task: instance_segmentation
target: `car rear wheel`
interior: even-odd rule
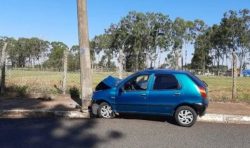
[[[193,126],[197,119],[197,114],[194,109],[188,106],[182,106],[178,107],[175,113],[175,119],[178,125],[179,124],[180,126],[189,127]]]
[[[98,116],[102,118],[111,119],[109,118],[114,118],[114,113],[111,106],[108,104],[108,103],[104,102],[100,104],[98,110]]]

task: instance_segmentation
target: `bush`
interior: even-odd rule
[[[7,89],[8,92],[15,93],[18,95],[16,96],[25,97],[27,95],[28,89],[29,87],[25,85],[24,86],[20,86],[14,85],[15,86],[11,86],[8,88]]]
[[[69,89],[70,95],[72,100],[74,100],[77,104],[81,106],[82,104],[82,102],[80,98],[80,92],[78,88],[77,87],[73,87]]]

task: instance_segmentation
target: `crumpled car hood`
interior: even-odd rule
[[[108,86],[111,87],[115,87],[121,80],[121,79],[111,76],[109,76],[102,81],[100,82],[102,82]]]
[[[96,87],[96,91],[109,89],[113,87],[117,86],[117,84],[122,80],[120,79],[112,76],[108,76],[108,77],[101,81]]]

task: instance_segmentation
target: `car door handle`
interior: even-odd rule
[[[180,96],[182,94],[178,92],[173,95],[175,96]]]

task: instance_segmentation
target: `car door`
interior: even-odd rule
[[[150,75],[146,74],[141,74],[143,75],[139,75],[135,76],[128,80],[124,83],[118,88],[118,92],[116,98],[116,108],[117,112],[122,112],[131,113],[135,112],[136,113],[144,113],[148,111],[147,108],[148,87],[148,83],[149,81]]]
[[[154,82],[150,89],[148,99],[149,108],[149,112],[154,113],[167,114],[171,114],[172,111],[175,106],[179,103],[181,95],[181,87],[175,75],[171,74],[156,74],[158,75],[154,75]]]

